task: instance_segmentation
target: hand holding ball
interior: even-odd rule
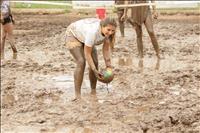
[[[98,80],[104,83],[109,83],[113,80],[114,76],[114,74],[112,68],[107,68],[101,71],[103,72],[100,72],[104,75],[100,78],[98,78]]]

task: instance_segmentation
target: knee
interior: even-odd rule
[[[136,34],[137,38],[142,38],[142,30],[140,29],[136,29]]]
[[[137,35],[137,39],[141,39],[142,37],[142,33],[138,33]]]
[[[155,36],[154,32],[155,31],[152,30],[148,31],[150,37],[151,35],[151,37]]]
[[[80,59],[76,61],[78,67],[79,66],[81,68],[85,68],[86,63],[84,59]]]

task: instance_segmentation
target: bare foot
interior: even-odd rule
[[[1,60],[4,60],[5,57],[3,53],[1,56]]]
[[[143,67],[143,59],[140,59],[138,63],[138,67],[142,69]]]
[[[1,59],[1,60],[0,64],[1,62],[0,66],[3,66],[5,64],[5,60],[3,59]]]
[[[82,100],[81,97],[76,97],[70,101],[74,102],[77,102]]]
[[[160,59],[157,59],[156,65],[155,68],[157,70],[159,70],[160,66]]]
[[[13,59],[17,59],[17,53],[13,53]]]
[[[91,89],[91,95],[96,95],[96,90],[95,89]]]

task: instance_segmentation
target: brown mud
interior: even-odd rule
[[[12,54],[10,46],[6,44],[5,60],[1,61],[1,133],[105,133],[200,133],[200,31],[200,20],[199,16],[186,16],[182,15],[162,16],[154,22],[154,27],[160,45],[161,55],[161,60],[157,60],[154,51],[147,33],[145,29],[143,31],[144,53],[144,57],[143,61],[138,60],[137,53],[136,37],[135,32],[131,26],[127,24],[125,31],[125,38],[120,37],[119,31],[117,31],[117,39],[112,61],[115,67],[116,75],[112,83],[108,85],[108,93],[106,85],[98,82],[97,91],[97,97],[91,97],[88,76],[88,69],[86,69],[82,91],[82,101],[70,101],[74,97],[73,80],[73,72],[75,65],[69,52],[64,45],[66,27],[72,22],[81,18],[81,16],[64,14],[15,14],[16,23],[15,34],[16,43],[18,51],[18,60],[12,60]],[[99,55],[100,67],[104,67],[104,64],[100,45],[99,50]]]

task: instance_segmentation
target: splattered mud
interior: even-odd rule
[[[1,66],[1,127],[2,133],[12,132],[19,133],[180,133],[200,133],[200,26],[200,20],[199,16],[186,16],[182,15],[166,16],[162,16],[156,21],[154,26],[160,46],[161,52],[161,60],[156,59],[154,51],[147,33],[145,29],[143,34],[144,50],[145,56],[142,62],[137,59],[137,50],[136,46],[135,33],[131,26],[127,24],[125,30],[126,34],[126,38],[120,38],[119,31],[117,33],[117,39],[112,61],[115,67],[116,75],[114,81],[108,85],[109,94],[106,85],[98,82],[97,91],[97,97],[90,96],[90,89],[88,77],[88,70],[86,69],[84,81],[82,89],[82,101],[76,102],[70,101],[74,97],[73,80],[73,72],[75,65],[71,56],[64,45],[65,31],[70,22],[80,19],[72,15],[62,14],[16,14],[16,28],[15,30],[17,47],[19,52],[17,60],[11,60],[12,53],[9,45],[6,45],[6,60],[3,60]],[[101,47],[98,47],[99,53],[100,66],[103,67],[103,61],[101,53]]]

